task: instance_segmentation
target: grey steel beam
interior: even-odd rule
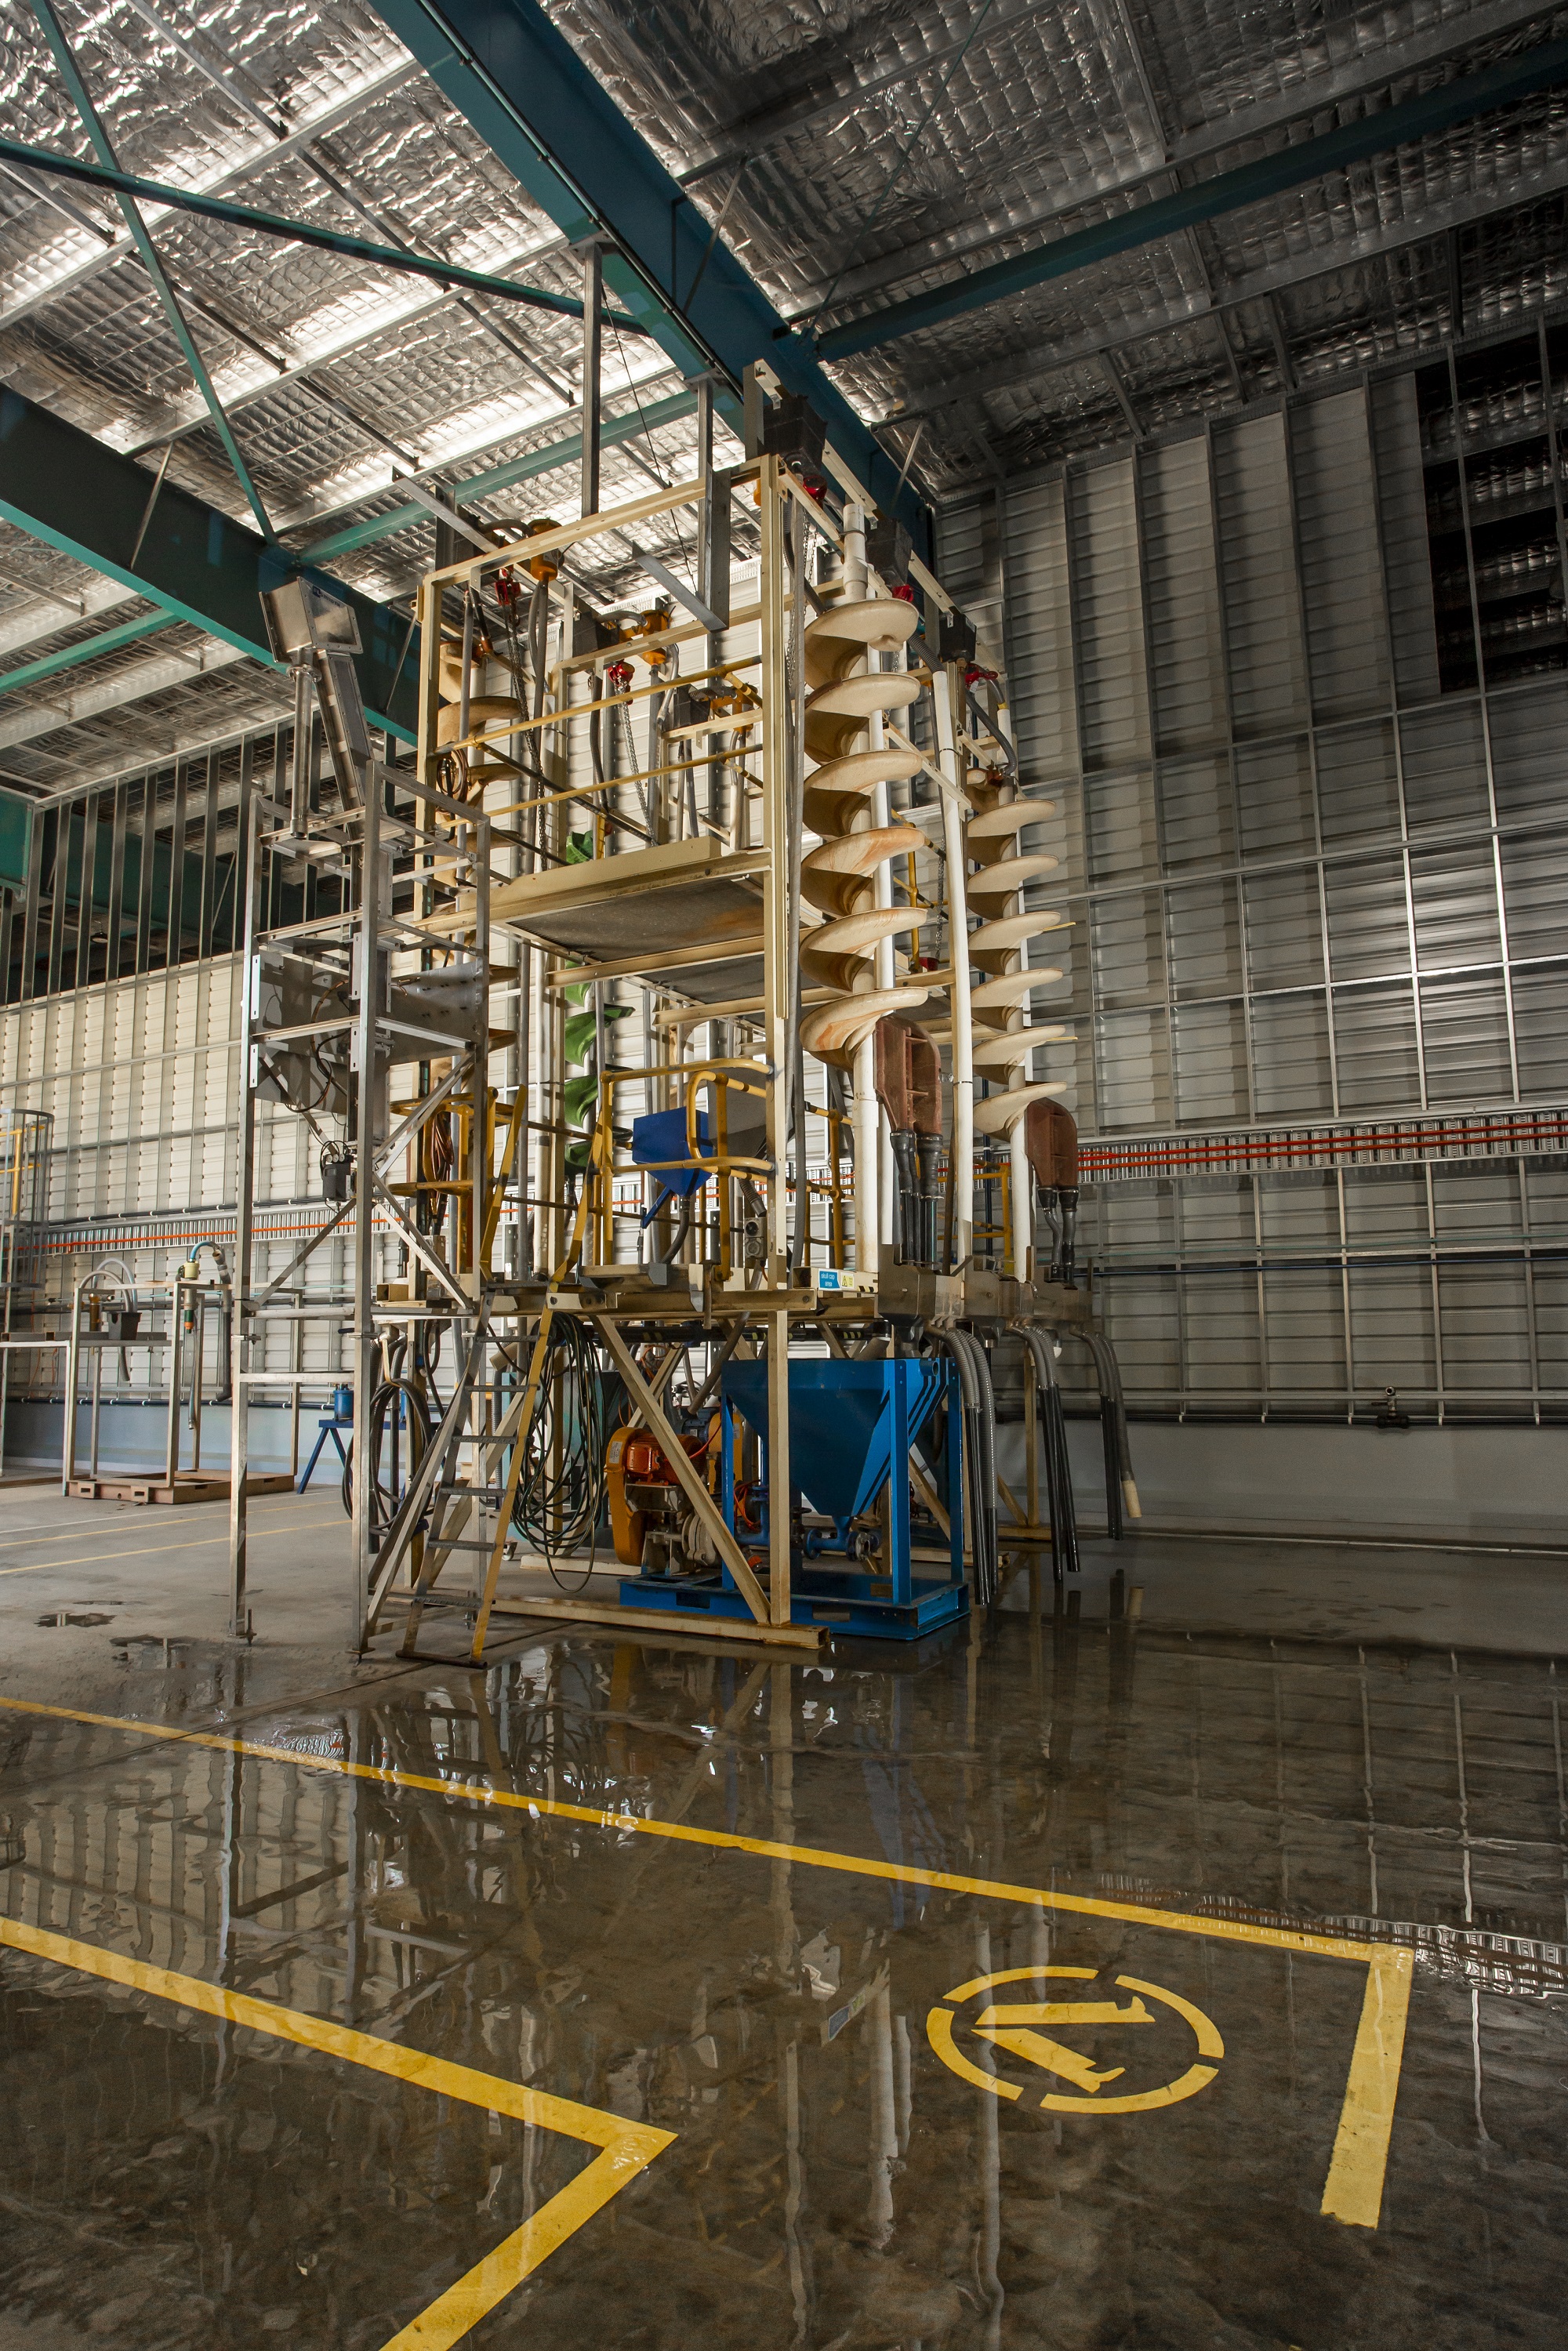
[[[861,81],[840,80],[829,89],[817,88],[780,100],[730,123],[723,144],[677,174],[681,186],[689,187],[727,169],[733,172],[761,157],[773,146],[831,116],[852,111],[956,57],[970,41],[971,27]],[[1013,5],[993,5],[975,40],[981,48],[1001,31],[1040,11],[1049,0],[1013,0]],[[901,34],[910,29],[904,9],[895,16]],[[867,27],[863,19],[853,27],[854,38],[862,38]]]
[[[269,517],[189,326],[133,197],[121,186],[114,189],[132,244],[153,285],[169,326],[200,390],[242,492],[265,536],[273,537]],[[34,12],[103,171],[116,183],[121,178],[113,145],[92,100],[52,0],[33,0]],[[21,160],[37,162],[33,150]]]
[[[1307,139],[975,272],[831,329],[816,339],[815,350],[825,360],[843,359],[946,322],[1213,219],[1261,202],[1380,153],[1494,111],[1568,78],[1568,39],[1544,43],[1478,74],[1458,79],[1314,138]]]
[[[130,758],[72,757],[40,747],[37,753],[63,771],[47,786],[13,771],[0,770],[0,782],[45,804],[68,800],[88,790],[100,789],[121,776],[135,779],[193,755],[243,744],[247,737],[267,736],[277,721],[262,718],[236,726],[233,721],[215,728],[210,714],[201,724],[173,730],[164,744],[151,753],[136,750]],[[214,669],[244,658],[228,647],[209,647],[209,658]],[[287,720],[287,708],[280,704],[277,719]],[[128,704],[141,697],[134,693],[123,698]]]
[[[1454,229],[1508,211],[1520,210],[1568,188],[1568,171],[1559,170],[1533,180],[1511,182],[1507,188],[1424,211],[1418,227],[1404,222],[1364,232],[1344,245],[1227,281],[1211,300],[1197,295],[1079,337],[1047,340],[960,376],[911,384],[904,404],[875,429],[900,426],[1019,383],[1034,381],[1056,369],[1082,363],[1176,329],[1218,319],[1224,312],[1268,298],[1385,254],[1431,242]]]
[[[1366,98],[1452,57],[1470,54],[1552,15],[1537,1],[1497,0],[1370,51],[1357,49],[1326,69],[1291,83],[1275,96],[1230,110],[1198,131],[1169,141],[1164,162],[1146,162],[1123,175],[1089,174],[1033,209],[1002,211],[977,221],[975,201],[967,194],[952,204],[946,225],[845,276],[839,292],[846,298],[881,293],[944,265],[956,265],[1002,240],[1081,216],[1085,208],[1139,194],[1167,181],[1171,171],[1199,164],[1289,124]],[[1353,34],[1356,19],[1347,18],[1323,28],[1326,37]],[[818,287],[795,316],[809,316],[821,298]],[[994,15],[978,38],[982,47],[998,22]],[[924,67],[919,61],[890,78],[895,81]],[[867,86],[866,96],[881,89],[881,83]]]
[[[479,315],[471,298],[436,290],[424,299],[370,316],[340,342],[291,364],[280,364],[272,379],[234,391],[226,402],[231,413],[237,413],[296,384],[308,384],[319,371],[334,368],[367,350],[392,329],[404,330],[425,321],[449,303],[476,316]],[[205,420],[200,407],[188,402],[176,406],[172,402],[162,413],[144,417],[127,446],[127,454],[136,455],[201,429]],[[486,322],[490,332],[538,375],[540,366],[493,322]],[[568,406],[572,395],[551,382],[549,387]],[[515,437],[516,429],[495,437]]]
[[[564,423],[577,423],[579,430],[570,436],[446,487],[453,500],[486,498],[519,482],[581,464],[580,411],[556,421]],[[304,560],[324,563],[361,547],[390,538],[420,520],[419,504],[406,504],[343,527],[307,546]],[[683,390],[641,410],[636,407],[601,425],[601,448],[617,445],[695,413],[698,395]]]
[[[159,610],[77,642],[55,653],[0,673],[0,696],[39,684],[61,672],[103,656],[174,624],[173,616]]]
[[[218,195],[303,150],[311,141],[352,119],[353,115],[392,95],[419,75],[421,68],[413,60],[403,59],[382,74],[290,130],[286,137],[219,175],[198,192]],[[9,328],[48,303],[76,290],[134,250],[129,235],[120,235],[54,280],[39,285],[30,280],[7,300],[0,297],[0,330]]]
[[[291,241],[437,281],[453,292],[461,287],[565,317],[580,318],[583,305],[572,298],[420,255],[408,246],[387,246],[352,235],[123,172],[118,166],[62,154],[0,136],[0,158],[38,172],[79,182],[114,194],[126,207],[129,219],[138,203],[160,205],[244,228],[255,234]],[[644,325],[628,314],[607,314],[606,322],[630,333],[645,334]]]
[[[0,750],[34,742],[82,724],[238,663],[246,656],[231,644],[209,643],[201,649],[199,665],[193,669],[188,656],[182,654],[153,655],[95,680],[89,678],[57,704],[35,704],[0,715]]]
[[[68,625],[121,609],[132,600],[133,592],[118,583],[95,577],[84,581],[80,597],[67,599],[57,590],[11,578],[5,583],[23,594],[41,600],[24,608],[8,610],[0,620],[0,657],[18,653],[43,640],[55,637]],[[58,617],[62,608],[69,618]]]
[[[7,388],[0,388],[0,517],[270,667],[278,667],[266,638],[260,595],[302,568],[302,559],[166,480],[149,514],[147,470]],[[355,658],[363,698],[374,723],[412,742],[417,712],[417,656],[402,617],[321,571],[313,573],[328,593],[348,603],[356,614],[363,651]],[[140,531],[141,538],[134,567],[128,559]]]

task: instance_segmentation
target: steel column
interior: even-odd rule
[[[583,420],[580,439],[580,511],[584,517],[601,511],[602,295],[603,291],[603,249],[599,238],[590,239],[582,253],[582,321],[580,407]]]
[[[229,1515],[231,1571],[230,1634],[234,1639],[248,1639],[246,1481],[248,1473],[250,1335],[247,1327],[252,1289],[252,1234],[255,1186],[256,1091],[251,1029],[256,1011],[255,981],[256,886],[257,865],[256,811],[249,761],[242,773],[236,852],[236,883],[243,908],[239,973],[239,1128],[236,1177],[235,1248],[232,1270],[230,1501]],[[293,1391],[297,1426],[298,1389]]]

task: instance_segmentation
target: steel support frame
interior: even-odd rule
[[[1354,16],[1341,19],[1346,54],[1340,62],[1314,59],[1304,78],[1254,103],[1229,109],[1189,135],[1166,141],[1159,160],[1134,161],[1126,174],[1108,184],[1094,172],[1008,222],[973,218],[973,200],[967,194],[915,243],[852,273],[841,290],[846,297],[880,293],[945,263],[965,263],[1004,238],[1042,231],[1094,205],[1134,197],[1176,172],[1350,101],[1374,98],[1422,69],[1523,29],[1542,18],[1538,0],[1484,3],[1405,38],[1365,50],[1357,44]],[[721,150],[681,174],[683,187],[758,159],[769,144],[830,114],[842,116],[903,82],[926,75],[967,43],[966,35],[936,49],[923,48],[883,78],[855,78],[855,86],[831,99],[813,99],[803,107],[769,109],[746,124],[746,147]],[[988,44],[1040,1],[1027,0],[1019,13],[994,4],[976,38]],[[1116,13],[1126,26],[1130,11],[1118,0]],[[809,309],[820,299],[820,287],[806,299]]]
[[[1542,43],[1474,76],[1459,78],[1420,95],[1155,199],[831,329],[817,340],[816,351],[827,360],[846,359],[937,326],[1255,204],[1511,104],[1568,78],[1568,40]]]
[[[789,1145],[788,1037],[793,982],[787,904],[789,682],[787,662],[789,585],[783,539],[786,507],[802,495],[777,457],[765,457],[728,476],[706,466],[696,479],[652,495],[608,518],[594,512],[511,547],[487,550],[427,575],[422,587],[421,756],[427,773],[437,758],[436,716],[440,701],[437,612],[445,590],[476,588],[499,567],[538,553],[570,552],[609,528],[684,507],[716,559],[726,535],[715,529],[711,508],[715,495],[728,496],[737,482],[756,481],[763,555],[755,618],[761,643],[757,674],[763,733],[760,792],[747,859],[762,884],[764,987],[761,1012],[768,1160],[778,1173],[770,1183],[763,1289],[712,1304],[717,1321],[753,1324],[760,1333],[769,1367],[768,1437],[770,1474],[789,1489],[788,1369],[790,1318],[787,1190],[781,1176]],[[792,1627],[790,1514],[787,1508],[773,1514],[766,1592],[723,1529],[716,1538],[759,1637],[787,1637]],[[674,1463],[679,1443],[626,1348],[616,1318],[591,1311],[587,1298],[580,1304]],[[435,1594],[441,1546],[455,1522],[439,1522],[430,1536],[404,1646],[415,1638],[420,1614]],[[399,1518],[377,1569],[374,1610],[378,1614],[413,1524]],[[577,1237],[549,1248],[558,1285],[573,1281],[585,1219],[580,1207]],[[563,728],[587,708],[567,694],[571,661],[552,680]],[[478,1458],[497,1458],[517,1433],[520,1398]],[[543,1075],[546,1102],[559,1100],[559,1026]],[[493,1562],[485,1593],[467,1596],[486,1618],[495,1602]],[[560,1173],[558,1149],[545,1180],[550,1196],[558,1195]],[[529,735],[549,731],[549,716],[524,723]],[[716,597],[721,588],[711,560],[703,583]],[[727,1637],[746,1637],[744,1618],[727,1625]],[[691,1497],[697,1515],[706,1520],[706,1494]],[[573,1614],[595,1615],[599,1607],[574,1603]],[[555,1309],[547,1305],[540,1322],[547,1326]]]
[[[335,1285],[307,1289],[308,1261],[332,1238],[347,1242],[352,1305],[350,1374],[355,1432],[370,1427],[382,1325],[400,1319],[397,1303],[378,1304],[377,1258],[383,1231],[399,1238],[401,1221],[386,1190],[384,1172],[421,1123],[417,1113],[380,1133],[382,1088],[413,1054],[390,1020],[392,957],[421,935],[392,906],[392,848],[413,852],[415,867],[456,855],[465,838],[477,883],[468,926],[475,935],[455,960],[471,965],[478,984],[473,1036],[452,1044],[453,1071],[426,1109],[467,1084],[475,1105],[471,1211],[476,1268],[469,1290],[407,1231],[410,1302],[402,1317],[448,1319],[461,1335],[485,1322],[478,1261],[492,1181],[483,1112],[488,1045],[489,959],[487,878],[491,826],[481,811],[453,800],[407,769],[363,761],[356,806],[315,807],[313,695],[332,691],[330,678],[301,663],[290,794],[260,795],[247,774],[241,807],[245,883],[240,1028],[242,1081],[231,1379],[234,1398],[230,1499],[231,1636],[248,1639],[246,1479],[251,1399],[257,1391],[318,1384],[331,1374],[271,1371],[253,1359],[265,1336],[267,1303],[290,1284],[289,1327],[308,1319],[340,1330],[347,1303]],[[353,1102],[354,1187],[350,1201],[296,1253],[284,1273],[257,1293],[255,1270],[256,1101],[270,1032],[261,1017],[261,956],[276,943],[296,958],[314,959],[329,985],[349,981],[352,1010],[349,1080]],[[351,1558],[344,1615],[345,1647],[360,1655],[374,1622],[371,1597],[377,1543],[371,1446],[360,1441],[350,1456]],[[272,859],[328,859],[342,868],[342,913],[306,925],[273,922]],[[466,1406],[473,1389],[460,1380],[457,1397]],[[303,1111],[315,1135],[323,1132],[313,1112]]]

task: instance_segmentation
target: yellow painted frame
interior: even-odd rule
[[[0,1917],[0,1945],[341,2060],[429,2091],[586,2142],[600,2149],[592,2163],[387,2342],[383,2351],[447,2351],[669,2145],[675,2135],[534,2090],[317,2017],[133,1959],[99,1947]]]
[[[542,1817],[565,1819],[613,1831],[652,1836],[868,1878],[894,1881],[1066,1913],[1111,1918],[1201,1938],[1364,1964],[1368,1973],[1321,2212],[1349,2225],[1377,2228],[1401,2066],[1414,1963],[1412,1949],[1220,1917],[1204,1917],[897,1864],[874,1858],[761,1839],[495,1788],[482,1780],[465,1782],[263,1745],[231,1737],[0,1696],[0,1708],[250,1757]],[[385,2351],[403,2351],[402,2338]]]

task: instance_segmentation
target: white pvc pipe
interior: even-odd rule
[[[1025,1144],[1026,1117],[1018,1118],[1009,1135],[1012,1237],[1011,1271],[1018,1281],[1026,1282],[1031,1278],[1030,1266],[1032,1218],[1030,1213],[1030,1174]]]
[[[888,1196],[889,1155],[883,1137],[884,1123],[875,1094],[873,1042],[869,1039],[856,1050],[853,1073],[854,1190],[856,1229],[856,1270],[874,1276],[879,1270],[882,1236],[892,1231]],[[845,508],[843,577],[844,601],[858,603],[867,593],[864,510],[852,501]],[[879,713],[868,721],[868,747],[883,747],[883,722]],[[891,985],[891,942],[885,947],[887,978],[883,977],[883,948],[877,950],[876,986]],[[883,904],[884,865],[876,869],[876,904]],[[873,816],[873,822],[885,822],[885,817]]]
[[[880,1114],[874,1089],[874,1043],[869,1039],[856,1049],[853,1071],[855,1270],[874,1276],[879,1269],[881,1228],[879,1173]]]
[[[897,1178],[886,1114],[881,1113],[878,1122],[880,1178],[879,1188],[881,1231],[891,1236],[895,1227],[894,1201]],[[877,943],[874,959],[874,978],[877,990],[892,989],[895,983],[894,938],[890,936]],[[891,862],[883,860],[874,871],[874,904],[881,909],[894,902]],[[872,797],[872,826],[884,830],[891,822],[890,789],[885,780],[877,785]],[[875,751],[886,748],[884,719],[881,711],[872,714],[867,726],[868,747]],[[894,666],[906,666],[902,655]]]
[[[946,861],[950,945],[953,976],[948,995],[952,1011],[952,1103],[953,1266],[966,1262],[973,1249],[974,1143],[974,1089],[967,894],[967,852],[962,787],[948,670],[945,664],[936,666],[933,680],[938,762],[951,787],[942,792],[944,841]]]

